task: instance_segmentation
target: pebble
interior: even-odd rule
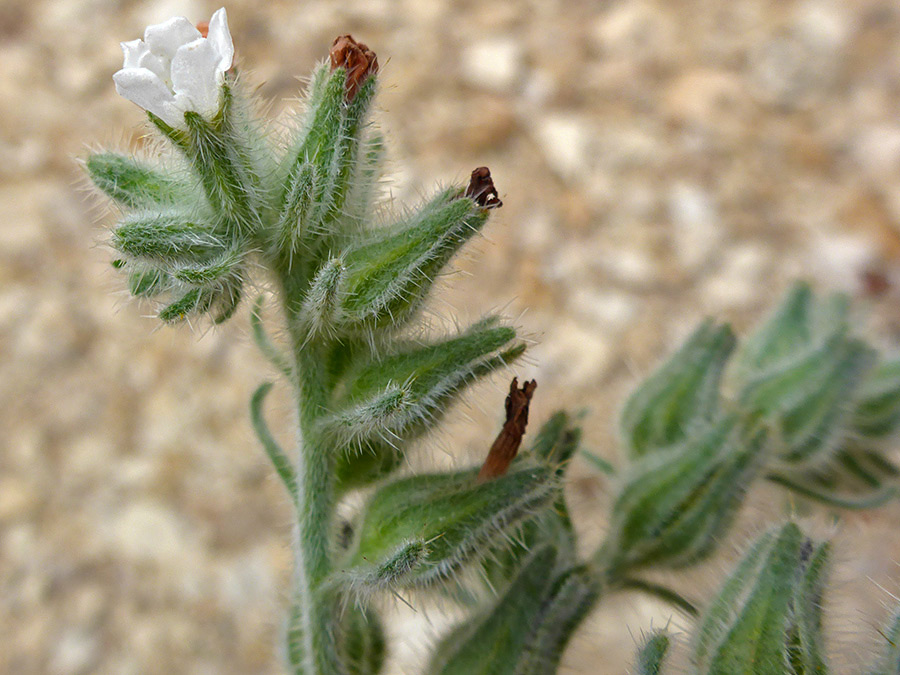
[[[563,114],[551,114],[539,121],[535,134],[541,151],[550,168],[561,178],[570,181],[575,179],[587,170],[589,155],[588,146],[590,134],[586,124],[580,119],[574,116]]]
[[[513,38],[496,36],[467,45],[462,52],[461,59],[462,74],[465,81],[476,87],[495,92],[509,92],[518,84],[523,72],[523,50],[521,44]]]
[[[687,183],[677,183],[669,189],[668,199],[669,215],[672,225],[672,236],[676,257],[682,268],[689,273],[694,273],[709,260],[719,247],[723,239],[723,226],[717,209],[708,191],[698,185]]]

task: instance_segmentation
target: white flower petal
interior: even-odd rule
[[[172,86],[176,95],[181,95],[190,100],[191,104],[186,109],[193,110],[208,118],[218,112],[220,97],[220,73],[217,71],[219,56],[209,40],[201,38],[179,48],[172,60],[171,69]]]
[[[134,40],[120,43],[124,56],[123,68],[129,68],[140,67],[140,60],[142,56],[149,53],[149,48],[141,39]]]
[[[144,39],[151,51],[158,55],[172,59],[180,47],[201,37],[200,33],[194,25],[184,17],[174,17],[165,22],[149,26],[145,30]]]
[[[232,38],[228,27],[226,11],[224,7],[216,11],[212,16],[209,22],[207,38],[216,50],[220,57],[218,65],[219,69],[224,72],[231,68],[233,60],[234,50]]]
[[[148,69],[159,77],[168,87],[169,81],[169,67],[168,60],[162,59],[151,52],[147,51],[140,58],[136,67]]]
[[[173,94],[157,75],[151,71],[143,68],[126,68],[115,73],[113,77],[117,92],[122,96],[135,103],[142,108],[162,118],[167,124],[180,127],[184,126],[184,120],[172,115],[168,105],[174,101]]]

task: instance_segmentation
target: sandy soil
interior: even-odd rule
[[[795,277],[859,297],[868,333],[889,349],[900,342],[900,237],[900,7],[889,0],[750,0],[441,2],[437,0],[274,1],[229,3],[229,19],[242,63],[278,114],[290,107],[303,77],[339,33],[351,32],[377,50],[383,67],[379,120],[391,141],[389,197],[401,205],[484,164],[491,167],[505,206],[434,304],[436,314],[468,320],[499,306],[538,341],[519,375],[538,378],[532,426],[561,406],[588,407],[588,445],[615,461],[614,417],[625,392],[704,315],[716,315],[745,330]],[[117,43],[176,13],[204,20],[218,5],[196,1],[3,0],[0,9],[0,590],[0,673],[88,673],[280,673],[276,641],[290,566],[288,506],[248,428],[246,406],[253,387],[272,374],[248,341],[246,309],[223,328],[162,328],[125,295],[103,244],[113,213],[85,193],[78,164],[91,146],[139,147],[145,129],[139,109],[115,95],[110,76],[122,63]],[[806,519],[819,534],[835,534],[838,563],[828,609],[836,673],[858,670],[900,578],[899,508],[894,503],[874,515]],[[611,597],[574,639],[562,673],[622,673],[641,631],[665,623],[671,614],[643,597]],[[443,434],[419,454],[446,465],[482,455],[498,425],[506,382],[481,386]],[[438,611],[396,610],[394,671],[415,673],[431,636],[445,621]],[[575,463],[569,494],[588,548],[602,535],[608,487],[587,465]],[[769,491],[753,498],[737,531],[736,546],[768,515],[787,512],[785,495]],[[709,594],[726,568],[719,561],[672,583],[699,598]],[[272,416],[286,435],[291,415],[284,391]]]

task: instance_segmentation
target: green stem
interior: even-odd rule
[[[333,675],[340,671],[335,641],[336,629],[336,607],[333,596],[322,585],[331,570],[330,543],[334,494],[333,452],[317,429],[317,423],[326,406],[328,396],[323,351],[312,344],[304,344],[304,336],[294,329],[297,324],[291,310],[291,298],[289,294],[285,297],[294,363],[294,384],[298,403],[300,435],[296,465],[298,508],[295,581],[296,585],[296,615],[300,654],[299,672],[305,675]]]

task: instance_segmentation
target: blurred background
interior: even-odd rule
[[[894,0],[627,0],[617,1],[270,0],[227,5],[239,62],[277,116],[291,109],[305,77],[338,34],[349,32],[377,51],[382,67],[378,120],[391,142],[385,196],[399,205],[419,200],[438,183],[463,182],[474,166],[489,165],[505,205],[433,302],[434,322],[468,321],[499,307],[537,341],[529,362],[516,371],[540,382],[532,409],[532,431],[558,407],[587,408],[587,444],[615,462],[615,416],[628,390],[706,314],[730,320],[742,333],[796,277],[856,296],[869,334],[888,349],[900,341],[900,9]],[[0,4],[0,653],[0,673],[71,675],[86,673],[277,674],[280,625],[291,563],[289,506],[248,426],[247,401],[258,382],[273,375],[248,340],[246,308],[224,327],[160,328],[150,308],[128,300],[104,244],[113,213],[87,192],[77,161],[93,147],[140,148],[146,128],[141,110],[115,94],[110,75],[122,64],[118,41],[140,37],[145,26],[178,14],[204,21],[220,5],[201,1],[3,0]],[[857,672],[900,583],[900,508],[895,502],[874,514],[845,516],[838,522],[808,517],[815,533],[835,535],[837,564],[827,610],[835,672]],[[649,599],[626,594],[609,599],[574,638],[561,673],[624,673],[642,630],[685,621]],[[419,450],[413,464],[459,465],[483,457],[501,421],[507,382],[500,378],[479,387],[442,433]],[[393,673],[417,673],[429,643],[449,620],[441,607],[415,597],[395,603]],[[784,492],[755,493],[721,559],[669,581],[695,598],[708,597],[737,551],[766,518],[791,508]],[[602,536],[609,489],[580,459],[572,468],[569,496],[588,547]],[[285,438],[292,418],[284,391],[269,417]]]

